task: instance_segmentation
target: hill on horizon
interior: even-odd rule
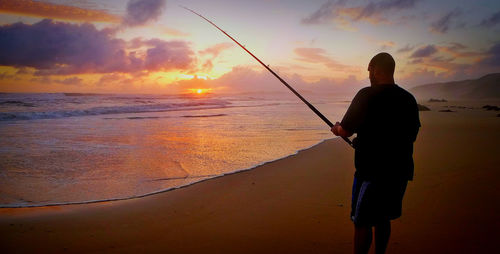
[[[427,84],[414,87],[408,90],[416,97],[417,100],[427,100],[432,98],[441,99],[466,99],[464,100],[475,99],[485,100],[488,99],[500,99],[500,73],[492,73],[476,79],[457,81],[437,83]]]

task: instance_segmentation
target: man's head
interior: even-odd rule
[[[371,60],[368,66],[369,75],[370,81],[372,85],[385,84],[394,84],[394,78],[395,62],[392,56],[387,53],[383,52],[374,56]]]

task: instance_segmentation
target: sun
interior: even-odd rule
[[[192,89],[188,89],[189,93],[191,93],[201,95],[209,93],[211,93],[212,88],[190,88]]]

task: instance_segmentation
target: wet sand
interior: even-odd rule
[[[126,253],[149,252],[178,253],[352,253],[353,226],[349,219],[351,184],[354,170],[353,151],[342,140],[332,139],[289,157],[260,166],[255,169],[201,182],[188,187],[137,199],[102,203],[34,208],[0,208],[0,249],[2,253],[76,253],[103,252]],[[457,112],[437,112],[443,107],[430,104],[432,111],[421,112],[422,127],[415,146],[416,179],[409,184],[404,202],[402,218],[393,222],[393,232],[387,253],[492,253],[499,236],[500,194],[497,190],[500,160],[500,119],[495,112],[488,112],[481,109],[451,108]]]

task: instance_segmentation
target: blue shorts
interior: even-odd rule
[[[401,216],[402,210],[402,201],[407,185],[407,180],[384,181],[384,182],[362,180],[356,177],[354,179],[352,194],[351,213],[351,218],[356,226],[374,226],[380,223],[398,218]]]

